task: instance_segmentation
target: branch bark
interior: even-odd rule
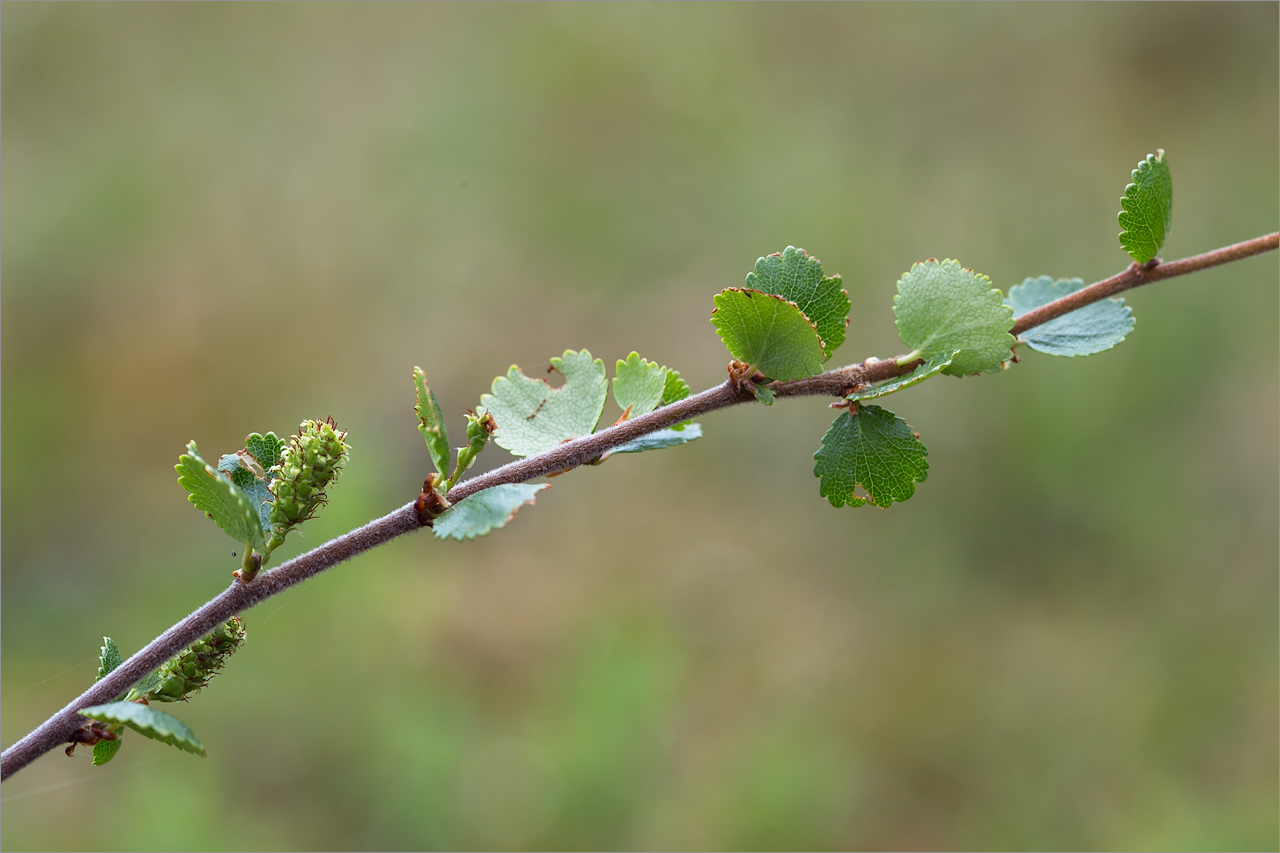
[[[71,733],[85,722],[77,709],[113,701],[124,695],[132,685],[225,620],[359,554],[422,528],[412,502],[260,575],[247,585],[235,581],[222,593],[185,617],[0,755],[0,780],[7,779],[44,753],[68,742]],[[715,411],[756,399],[748,386],[728,381],[722,384],[655,411],[561,445],[545,453],[515,461],[457,484],[447,495],[453,504],[485,489],[502,484],[518,483],[572,469],[599,459],[606,453],[639,437]],[[1167,263],[1133,264],[1123,272],[1018,317],[1012,330],[1015,336],[1069,312],[1133,288],[1271,251],[1280,246],[1280,232]],[[769,385],[778,396],[844,396],[854,385],[887,380],[913,371],[921,360],[899,365],[895,359],[871,359],[808,378]]]

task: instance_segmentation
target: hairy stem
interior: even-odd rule
[[[113,701],[124,695],[132,685],[225,620],[352,557],[422,528],[412,502],[260,575],[250,583],[233,582],[225,591],[180,621],[9,748],[0,756],[0,779],[7,779],[42,754],[64,744],[83,721],[77,709]],[[642,436],[714,411],[754,400],[755,396],[747,385],[730,381],[655,411],[561,445],[539,455],[515,461],[457,484],[448,492],[451,504],[483,490],[501,484],[519,483],[571,469],[599,460],[604,453]],[[1168,263],[1133,264],[1123,272],[1018,317],[1012,331],[1015,336],[1067,313],[1132,288],[1275,250],[1280,244],[1280,232]],[[873,358],[805,379],[770,383],[777,396],[844,396],[853,386],[887,380],[913,371],[922,361],[901,357],[882,360]]]

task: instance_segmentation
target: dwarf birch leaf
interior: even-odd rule
[[[950,365],[955,354],[954,352],[944,358],[935,358],[925,362],[910,373],[884,382],[872,387],[846,395],[846,400],[857,401],[872,399],[885,396],[920,383],[938,374]]]
[[[662,403],[669,369],[641,358],[636,352],[632,352],[626,361],[617,360],[613,385],[614,396],[619,408],[625,412],[630,408],[629,418],[634,418],[654,410]]]
[[[547,488],[549,484],[522,484],[498,485],[469,496],[445,511],[434,520],[433,527],[436,538],[472,539],[502,527],[511,520],[522,505],[535,503],[535,494],[542,489]]]
[[[496,420],[497,427],[493,440],[516,456],[531,456],[553,448],[565,441],[590,434],[598,423],[608,391],[604,363],[584,349],[579,352],[565,351],[563,358],[551,358],[551,368],[565,377],[562,387],[552,388],[545,380],[528,378],[516,365],[510,368],[507,375],[493,380],[492,393],[482,395],[480,402]]]
[[[442,478],[448,476],[450,449],[444,419],[439,405],[427,384],[425,374],[420,367],[414,367],[413,377],[417,391],[416,411],[420,421],[419,429],[423,436],[434,466]]]
[[[754,394],[759,402],[766,406],[771,406],[776,397],[776,393],[765,383],[753,383],[751,387]]]
[[[816,452],[814,474],[820,478],[820,493],[834,506],[871,504],[887,508],[895,501],[905,501],[913,495],[916,482],[923,482],[927,475],[927,450],[905,422],[886,409],[874,405],[862,406],[854,404],[854,411],[841,413],[823,438],[820,450]],[[865,494],[855,493],[859,486]]]
[[[123,732],[119,732],[116,740],[103,740],[94,745],[92,753],[92,764],[95,766],[101,766],[106,764],[113,758],[120,748],[123,737]]]
[[[894,311],[901,340],[927,361],[950,358],[952,362],[941,371],[951,376],[963,376],[996,369],[1009,357],[1015,339],[1008,333],[1014,322],[1011,310],[1002,303],[1002,295],[985,276],[963,268],[955,260],[935,261],[914,264],[898,281],[898,294],[894,300]]]
[[[104,637],[100,653],[100,664],[96,680],[100,680],[120,665],[122,661],[122,657],[117,645],[110,637]]]
[[[791,380],[804,378],[818,374],[826,357],[817,330],[796,305],[779,296],[759,291],[729,288],[714,297],[715,308],[711,320],[730,353],[737,359],[748,364],[774,380]]]
[[[184,722],[173,716],[149,706],[133,702],[123,701],[97,706],[88,707],[77,711],[83,716],[109,723],[126,725],[147,737],[203,757],[205,749],[193,732]]]
[[[253,457],[266,475],[269,480],[271,469],[279,463],[281,453],[286,445],[285,441],[276,436],[274,432],[269,432],[264,435],[252,433],[246,437],[245,451]]]
[[[1123,340],[1136,324],[1131,310],[1120,297],[1111,297],[1076,310],[1024,332],[1021,337],[1032,349],[1056,356],[1086,356],[1109,349]],[[1083,279],[1055,280],[1048,276],[1027,279],[1011,288],[1005,302],[1019,316],[1084,288]]]
[[[224,454],[219,460],[218,471],[227,475],[255,509],[265,535],[271,532],[270,517],[271,503],[275,499],[268,485],[273,478],[267,476],[259,477],[257,473],[263,470],[255,458],[249,455],[245,449],[236,454]],[[253,465],[252,469],[246,465]]]
[[[668,367],[660,406],[668,405],[688,397],[690,393],[689,385],[681,379],[679,372]]]
[[[681,427],[662,430],[642,436],[609,452],[611,454],[642,452],[648,450],[661,449],[690,442],[702,436],[701,426],[696,423],[687,423]]]
[[[176,469],[180,475],[177,481],[190,493],[188,499],[235,540],[261,551],[265,542],[259,513],[244,492],[234,484],[228,475],[212,468],[200,457],[195,442],[189,442],[187,454],[181,455]]]
[[[1139,263],[1145,263],[1155,257],[1164,243],[1171,225],[1172,193],[1171,173],[1163,149],[1157,149],[1156,154],[1148,155],[1132,173],[1133,182],[1127,185],[1121,201],[1122,209],[1117,217],[1122,230],[1118,238],[1123,249]]]
[[[752,272],[746,278],[746,288],[774,294],[794,303],[815,327],[823,344],[824,358],[829,358],[845,338],[850,302],[838,276],[825,277],[819,260],[810,256],[802,249],[787,247],[784,251],[758,259]]]

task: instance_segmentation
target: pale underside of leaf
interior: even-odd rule
[[[176,468],[180,475],[177,481],[190,493],[188,499],[237,542],[243,543],[261,551],[265,542],[259,513],[250,500],[232,481],[226,474],[216,471],[200,458],[195,442],[189,442],[188,454],[182,455]]]
[[[696,423],[689,423],[679,429],[668,429],[662,430],[642,436],[609,452],[611,454],[632,453],[665,448],[687,443],[701,437],[702,433],[700,425]]]
[[[822,342],[814,326],[794,303],[775,295],[752,290],[728,288],[714,298],[715,308],[711,320],[729,351],[735,358],[750,365],[772,380],[791,380],[805,378],[820,373],[825,357]]]
[[[205,749],[193,732],[183,721],[164,712],[144,704],[132,702],[116,702],[103,705],[84,708],[78,712],[83,716],[109,723],[126,725],[147,737],[201,756],[205,755]]]
[[[526,504],[533,504],[537,492],[549,486],[549,484],[530,484],[523,483],[498,485],[471,495],[448,509],[434,520],[433,527],[436,538],[472,539],[504,526],[512,519],[519,508]]]
[[[245,466],[247,462],[255,466],[257,473],[264,470],[254,459],[245,460],[246,450],[236,454],[225,454],[220,458],[217,470],[228,476],[258,513],[259,523],[264,532],[264,537],[271,532],[270,514],[272,502],[274,498],[269,485],[275,478],[270,475],[259,478],[256,472]]]
[[[815,455],[814,475],[820,478],[820,494],[834,506],[871,504],[882,507],[909,499],[915,491],[915,483],[925,481],[927,474],[927,450],[903,420],[887,410],[875,405],[861,406],[855,405],[855,412],[840,414],[822,440],[822,446]]]
[[[628,418],[634,418],[654,410],[662,403],[667,381],[668,369],[641,357],[633,351],[626,360],[617,360],[613,382],[614,397],[618,407],[629,414]]]
[[[882,397],[918,384],[937,375],[950,365],[956,353],[953,352],[945,357],[931,359],[920,365],[910,373],[847,395],[846,399],[852,401],[862,401]]]
[[[1156,154],[1148,155],[1132,173],[1133,182],[1128,185],[1121,200],[1122,210],[1117,217],[1122,230],[1119,236],[1120,245],[1139,263],[1145,263],[1155,257],[1167,237],[1171,225],[1172,193],[1171,173],[1163,150],[1158,149]]]
[[[1057,356],[1085,356],[1108,350],[1123,340],[1136,324],[1130,308],[1120,297],[1113,297],[1086,306],[1028,330],[1020,338],[1034,350]],[[1085,284],[1082,279],[1055,280],[1047,275],[1028,279],[1010,289],[1006,302],[1019,317],[1035,309],[1080,290]]]
[[[482,395],[481,402],[498,424],[493,440],[516,456],[531,456],[551,449],[566,441],[590,434],[598,423],[608,392],[604,363],[585,350],[579,352],[565,351],[563,358],[551,359],[551,367],[566,378],[562,387],[552,388],[545,380],[528,378],[516,365],[510,368],[507,375],[493,380],[492,393]]]
[[[825,277],[819,260],[807,254],[804,250],[789,246],[782,252],[758,259],[752,272],[746,278],[746,288],[774,294],[794,303],[815,327],[823,344],[825,358],[829,358],[845,339],[850,303],[839,276]]]
[[[951,363],[941,370],[947,375],[962,376],[997,369],[1008,358],[1015,339],[1008,333],[1014,322],[1012,311],[1004,305],[1002,295],[985,276],[963,268],[955,260],[931,261],[916,264],[898,281],[898,294],[894,300],[894,312],[901,339],[926,361],[951,358]]]

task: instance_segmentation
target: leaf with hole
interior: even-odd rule
[[[1008,333],[1014,322],[1012,312],[1003,302],[1002,295],[985,276],[964,268],[955,260],[931,260],[913,265],[898,281],[898,293],[894,300],[894,314],[901,339],[926,361],[951,358],[951,363],[941,370],[947,375],[963,376],[997,369],[1008,358],[1015,339]]]
[[[852,401],[860,401],[882,397],[918,384],[937,375],[950,365],[956,353],[953,352],[945,357],[936,357],[918,366],[912,372],[847,395],[846,399]]]
[[[1132,173],[1133,182],[1127,185],[1121,201],[1122,209],[1118,216],[1119,224],[1123,230],[1119,235],[1120,246],[1138,263],[1145,263],[1157,255],[1170,230],[1172,205],[1172,180],[1169,166],[1161,148],[1154,154],[1148,155]]]
[[[193,732],[184,722],[173,716],[144,704],[123,701],[80,709],[78,713],[86,717],[109,723],[125,725],[147,737],[203,757],[205,749]]]
[[[826,357],[817,330],[794,303],[775,295],[753,290],[730,288],[714,297],[715,308],[711,320],[730,353],[738,360],[744,362],[773,380],[791,380],[804,378],[818,374]]]
[[[1057,356],[1086,356],[1112,348],[1123,340],[1136,324],[1131,310],[1120,297],[1111,297],[1076,310],[1028,330],[1020,337],[1034,350]],[[1085,285],[1081,278],[1055,280],[1048,276],[1027,279],[1011,288],[1005,302],[1019,316],[1078,291]]]
[[[653,362],[643,359],[636,352],[632,352],[625,361],[619,359],[616,364],[613,391],[616,403],[631,419],[655,410],[662,402],[667,382],[668,369]]]
[[[822,440],[822,446],[815,455],[814,475],[820,478],[820,494],[834,506],[871,504],[887,508],[895,501],[905,501],[913,495],[916,482],[923,482],[927,475],[927,450],[905,422],[890,411],[874,405],[862,406],[854,403],[853,412],[841,412]]]
[[[526,504],[533,504],[537,492],[549,486],[549,484],[531,484],[524,483],[498,485],[473,494],[446,510],[434,520],[433,527],[436,538],[472,539],[504,526],[512,519],[519,508]]]
[[[562,358],[551,358],[551,369],[564,376],[563,386],[553,388],[546,380],[529,378],[514,364],[505,376],[494,380],[491,393],[482,395],[480,402],[496,420],[497,429],[492,440],[516,456],[530,456],[547,451],[566,441],[590,434],[598,423],[608,392],[604,363],[584,349],[579,352],[566,350]]]
[[[235,485],[227,474],[215,470],[200,457],[195,442],[189,442],[188,453],[181,456],[175,469],[180,475],[177,481],[189,492],[188,500],[203,512],[236,541],[261,551],[265,544],[260,514],[252,502],[240,488]]]
[[[823,345],[824,359],[829,358],[845,339],[850,301],[839,276],[824,277],[821,262],[801,249],[789,246],[782,252],[757,259],[753,272],[746,277],[745,288],[777,295],[795,304],[816,329]]]

